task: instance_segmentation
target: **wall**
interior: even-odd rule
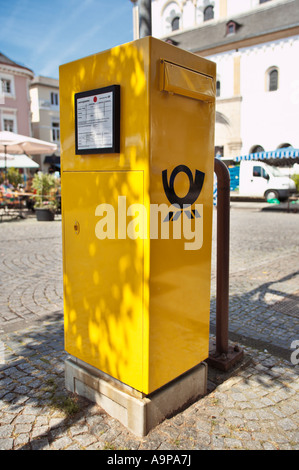
[[[28,76],[22,74],[15,68],[6,68],[2,64],[0,74],[2,73],[11,79],[13,90],[12,97],[5,96],[2,100],[0,107],[1,118],[0,121],[1,130],[3,130],[3,117],[14,120],[15,124],[14,128],[14,132],[24,135],[31,136],[30,113],[29,86],[29,80]]]
[[[59,80],[38,76],[31,82],[30,90],[32,117],[32,128],[33,136],[39,139],[57,144],[57,148],[55,155],[60,155],[60,141],[53,141],[52,132],[52,121],[60,122],[59,103],[56,105],[51,104],[51,92],[57,93],[59,96]],[[42,171],[47,171],[49,166],[44,164],[45,156],[37,156],[33,159],[38,162]]]
[[[299,37],[297,36],[241,50],[241,93],[243,98],[241,116],[241,133],[243,137],[243,153],[247,154],[251,149],[253,145],[260,145],[267,151],[274,150],[284,143],[290,143],[294,148],[299,148],[299,135],[298,131],[299,111],[299,67],[298,63],[299,51]],[[279,86],[277,91],[267,91],[267,71],[275,65],[279,71]]]
[[[283,0],[272,0],[262,4],[259,3],[259,0],[152,0],[152,35],[158,38],[166,37],[168,35],[174,35],[171,26],[171,20],[176,16],[180,16],[180,27],[179,32],[195,28],[202,24],[204,20],[203,12],[207,6],[212,5],[214,9],[214,19],[208,21],[215,21],[226,18],[229,19],[235,16],[249,11],[256,8],[262,9],[270,7],[277,3],[283,3]]]
[[[59,90],[58,86],[50,86],[43,83],[38,83],[39,79],[46,81],[47,77],[36,77],[30,88],[32,116],[32,124],[33,132],[35,137],[46,141],[53,142],[52,135],[52,121],[59,122],[59,104],[55,105],[51,104],[51,92],[59,94]],[[56,81],[58,85],[58,80],[56,80]],[[60,143],[56,142],[54,143],[58,144]]]

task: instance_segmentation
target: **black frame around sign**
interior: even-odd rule
[[[75,154],[80,155],[97,154],[120,153],[120,85],[114,85],[105,87],[86,91],[75,94]],[[103,94],[112,91],[113,95],[113,99],[112,102],[113,106],[112,113],[113,113],[112,120],[112,131],[113,133],[112,146],[98,148],[78,149],[77,109],[77,99],[95,95]]]

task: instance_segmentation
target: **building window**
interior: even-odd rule
[[[228,35],[237,33],[236,32],[236,23],[233,21],[231,21],[227,23],[227,29],[226,34]]]
[[[278,90],[278,69],[274,68],[268,72],[268,88],[267,86],[268,91],[274,91]]]
[[[227,34],[234,34],[235,32],[235,24],[233,23],[231,23],[228,25]]]
[[[11,80],[2,78],[2,92],[5,93],[11,94],[12,89],[11,86]]]
[[[164,1],[165,5],[161,12],[161,16],[163,32],[166,35],[173,31],[178,31],[182,26],[181,19],[182,21],[182,16],[179,5],[180,2],[176,0],[170,0],[165,3]]]
[[[210,20],[214,18],[214,7],[211,5],[210,5],[206,7],[204,11],[204,21],[206,21]]]
[[[289,143],[284,143],[280,145],[276,148],[279,149],[283,149],[288,148],[293,146]]]
[[[3,109],[2,113],[1,118],[1,130],[6,131],[13,132],[17,133],[18,131],[17,127],[16,110],[9,109],[11,110],[10,111],[6,113]]]
[[[216,97],[220,97],[221,89],[221,84],[220,80],[217,80],[216,83]]]
[[[4,119],[3,123],[4,125],[4,131],[14,132],[14,120],[12,119]]]
[[[222,158],[224,154],[224,146],[215,146],[215,157],[218,158]]]
[[[172,20],[171,25],[172,31],[174,31],[179,30],[180,24],[180,18],[178,17],[176,17]]]
[[[1,73],[0,78],[0,94],[4,97],[14,98],[15,94],[14,83],[14,77],[7,74]]]
[[[265,151],[263,147],[259,145],[255,145],[251,150],[250,153],[256,153],[263,152]]]
[[[52,122],[52,141],[55,142],[59,142],[60,138],[60,126],[59,122]]]
[[[226,23],[226,35],[230,35],[235,34],[242,25],[236,22],[236,21],[231,20]]]
[[[58,106],[59,102],[59,97],[58,93],[52,92],[51,93],[51,105]]]

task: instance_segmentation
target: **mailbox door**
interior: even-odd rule
[[[65,321],[65,346],[67,351],[74,356],[138,390],[142,390],[143,277],[144,249],[142,239],[135,239],[125,236],[126,227],[133,220],[131,216],[124,220],[126,213],[121,207],[122,220],[118,219],[118,196],[126,196],[125,200],[128,208],[133,204],[143,203],[143,171],[114,172],[64,172],[62,183],[64,197],[63,202],[64,293]]]

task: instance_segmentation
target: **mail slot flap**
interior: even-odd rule
[[[215,100],[215,85],[212,78],[195,71],[186,68],[163,60],[161,62],[162,71],[161,69],[161,90],[199,100],[204,101],[211,102]]]

